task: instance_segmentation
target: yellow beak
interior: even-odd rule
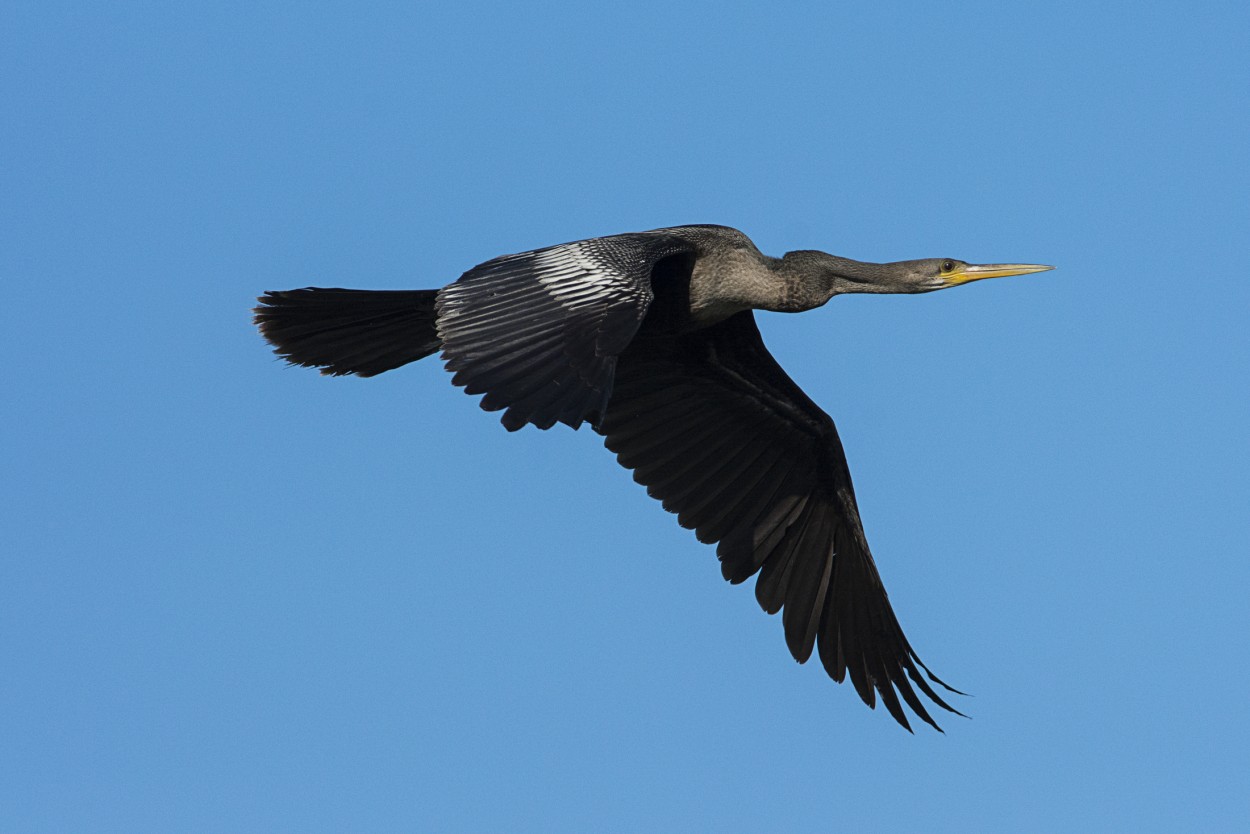
[[[947,286],[955,286],[983,279],[1013,276],[1037,273],[1054,269],[1054,266],[1031,264],[970,264],[958,266],[951,272],[944,276],[947,282]]]

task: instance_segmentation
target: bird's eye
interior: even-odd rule
[[[950,260],[945,260],[941,265],[941,271],[944,273],[948,273],[954,270],[954,262]]]

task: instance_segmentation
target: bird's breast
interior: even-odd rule
[[[710,326],[746,309],[779,309],[785,299],[785,287],[776,274],[762,262],[759,253],[746,250],[732,250],[712,257],[702,258],[697,261],[691,273],[689,298],[691,319],[701,326]]]

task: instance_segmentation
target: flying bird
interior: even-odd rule
[[[771,615],[781,611],[786,645],[800,664],[816,651],[825,670],[839,684],[848,678],[870,709],[878,698],[898,723],[911,731],[904,705],[940,732],[921,697],[958,715],[929,682],[956,693],[929,670],[910,645],[896,619],[866,541],[842,445],[832,420],[792,381],[765,348],[752,311],[803,312],[845,293],[924,293],[989,278],[1042,272],[1051,266],[1027,264],[971,264],[948,257],[872,264],[816,251],[795,251],[778,258],[763,255],[744,233],[721,225],[691,225],[588,239],[501,257],[482,263],[441,289],[396,291],[314,288],[265,292],[255,310],[255,322],[277,354],[292,364],[321,369],[321,374],[374,376],[440,351],[454,384],[481,398],[482,409],[501,412],[505,428],[590,425],[640,484],[702,542],[715,545],[724,578],[738,584],[756,575],[757,602]]]

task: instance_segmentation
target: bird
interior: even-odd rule
[[[937,691],[964,695],[935,676],[914,651],[896,618],[866,540],[842,443],[832,419],[787,375],[763,344],[754,310],[795,313],[819,308],[839,294],[925,293],[990,278],[1038,273],[1054,267],[1036,264],[973,264],[947,257],[873,264],[809,249],[766,257],[742,231],[719,225],[689,225],[591,238],[494,258],[436,290],[371,290],[311,287],[263,293],[254,309],[254,323],[278,356],[293,365],[320,369],[321,374],[372,377],[438,352],[455,385],[474,396],[510,430],[589,425],[636,480],[704,544],[714,545],[724,579],[738,585],[757,575],[754,595],[768,614],[780,613],[787,648],[800,664],[816,654],[827,675],[840,684],[848,679],[868,708],[880,701],[898,724],[913,733],[906,709],[941,733],[929,707],[964,716]]]

